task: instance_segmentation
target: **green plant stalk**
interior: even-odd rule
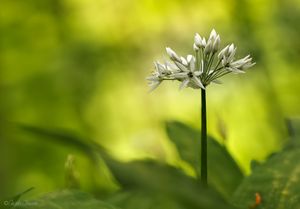
[[[207,126],[206,107],[206,90],[202,89],[201,89],[201,182],[205,185],[207,185]]]

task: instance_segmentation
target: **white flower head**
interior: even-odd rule
[[[206,42],[205,37],[201,37],[198,33],[195,34],[193,48],[195,56],[190,54],[185,57],[178,56],[176,52],[167,46],[166,51],[170,58],[171,63],[167,62],[163,64],[155,61],[155,70],[147,79],[152,90],[158,87],[164,80],[176,80],[181,82],[180,89],[187,87],[197,89],[201,88],[204,89],[211,83],[221,83],[218,79],[223,76],[230,73],[244,73],[246,69],[250,68],[256,64],[252,59],[250,55],[248,55],[241,59],[235,60],[235,57],[237,49],[234,44],[230,44],[221,49],[220,50],[221,39],[219,34],[213,29],[210,34]]]

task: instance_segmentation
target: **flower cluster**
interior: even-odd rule
[[[180,89],[187,87],[198,89],[201,88],[203,89],[212,82],[219,83],[218,78],[230,73],[244,73],[245,70],[256,64],[252,62],[252,58],[249,55],[241,59],[235,60],[236,48],[233,43],[220,50],[220,37],[213,28],[207,40],[196,33],[194,40],[193,48],[196,55],[189,55],[185,58],[177,55],[171,48],[167,47],[166,50],[172,62],[165,62],[163,65],[159,62],[155,62],[155,71],[147,78],[152,91],[156,88],[165,80],[177,80],[181,82]]]

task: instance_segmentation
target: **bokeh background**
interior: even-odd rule
[[[1,0],[0,5],[0,162],[0,197],[15,194],[32,186],[36,188],[32,194],[51,191],[64,186],[65,161],[70,153],[76,156],[80,176],[81,186],[87,190],[105,192],[117,189],[101,163],[95,166],[82,154],[68,147],[49,142],[19,129],[18,124],[54,129],[66,130],[76,135],[92,139],[105,147],[118,158],[124,161],[141,158],[153,158],[173,164],[180,164],[178,155],[168,139],[165,130],[165,121],[178,120],[200,130],[200,92],[193,89],[178,90],[178,82],[163,83],[156,91],[149,93],[145,78],[153,69],[153,61],[168,59],[164,48],[169,45],[180,54],[192,53],[193,36],[197,32],[208,37],[210,30],[214,27],[220,35],[223,46],[232,42],[237,45],[239,58],[251,53],[257,64],[243,75],[230,75],[223,79],[223,85],[212,85],[207,89],[208,99],[208,132],[225,145],[247,175],[250,171],[250,160],[264,160],[266,156],[281,148],[289,136],[293,131],[289,122],[300,117],[300,72],[299,68],[300,64],[300,0],[218,0],[214,1],[204,0],[199,1],[167,0],[162,1],[148,0]]]

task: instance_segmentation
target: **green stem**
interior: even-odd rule
[[[202,89],[201,90],[201,182],[205,185],[207,185],[207,126],[206,109],[206,90]]]

